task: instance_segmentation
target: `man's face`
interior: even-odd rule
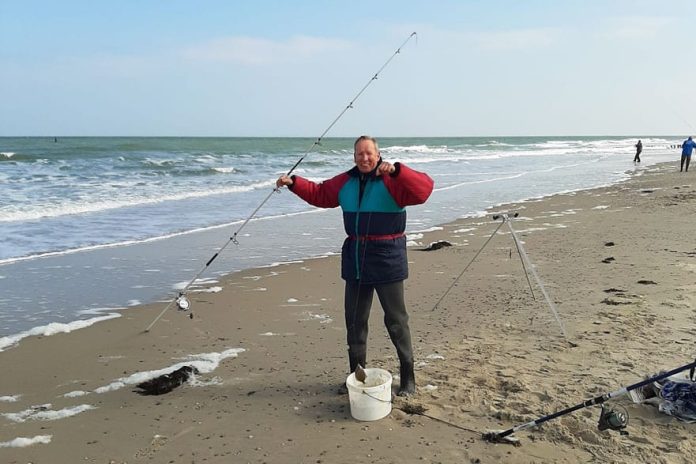
[[[371,140],[360,140],[355,147],[354,156],[355,163],[361,173],[367,174],[372,171],[376,167],[380,157],[379,153]]]

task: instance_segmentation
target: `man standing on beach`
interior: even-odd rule
[[[634,163],[636,162],[640,163],[640,155],[642,151],[643,146],[641,140],[638,140],[637,144],[635,145],[636,149],[636,153],[633,161]]]
[[[404,281],[408,276],[405,229],[406,223],[406,206],[424,203],[431,194],[434,183],[428,175],[414,170],[401,163],[390,163],[381,159],[376,138],[363,135],[354,142],[354,168],[318,184],[298,176],[281,176],[275,184],[279,187],[286,186],[305,201],[317,207],[330,208],[340,206],[343,211],[344,228],[347,235],[342,248],[341,276],[345,281],[344,307],[350,371],[354,372],[358,365],[366,366],[368,320],[375,291],[384,311],[384,322],[400,361],[400,385],[398,395],[407,396],[416,392],[414,361],[408,317],[404,300]],[[340,392],[346,394],[345,385]]]
[[[680,172],[684,171],[688,172],[688,168],[690,163],[690,159],[692,154],[693,149],[696,148],[696,141],[695,143],[690,135],[688,139],[683,142],[682,146],[681,163]]]

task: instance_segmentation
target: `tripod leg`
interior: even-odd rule
[[[536,301],[536,297],[529,277],[529,272],[526,266],[523,256],[522,252],[520,249],[520,245],[508,219],[507,223],[514,241],[524,272],[529,288],[534,300]]]
[[[518,249],[525,264],[529,264],[529,270],[532,274],[553,315],[556,320],[565,339],[573,345],[574,345],[568,338],[566,331],[555,306],[551,299],[547,293],[544,286],[532,265],[530,263],[522,245],[519,241],[510,223],[508,221],[508,226],[517,246],[518,244]]]

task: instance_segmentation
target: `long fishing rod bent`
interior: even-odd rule
[[[239,234],[244,228],[271,197],[273,193],[280,192],[280,187],[275,187],[243,222],[228,240],[206,263],[201,269],[185,286],[178,294],[176,298],[170,301],[166,306],[148,326],[143,332],[149,332],[154,325],[175,302],[181,310],[189,310],[190,304],[186,296],[186,292],[191,286],[205,271],[230,243],[238,244],[237,238]],[[347,105],[302,155],[286,174],[286,176],[290,176],[294,170],[298,167],[313,148],[320,145],[323,138],[343,116],[348,110],[354,108],[354,104],[371,84],[375,81],[383,70],[389,65],[396,55],[400,54],[403,47],[417,34],[413,32],[408,37],[385,62],[379,69],[356,94]]]
[[[666,378],[686,370],[696,368],[696,360],[692,362],[666,372],[661,373],[641,381],[606,394],[589,399],[575,405],[529,422],[515,426],[502,432],[488,432],[483,434],[482,438],[487,441],[496,442],[500,442],[506,437],[518,431],[527,429],[541,424],[556,418],[587,407],[595,405],[599,405],[611,399],[622,396],[633,390],[640,388],[649,384]]]

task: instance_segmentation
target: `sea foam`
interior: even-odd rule
[[[94,406],[86,404],[55,410],[50,409],[51,405],[49,404],[30,408],[16,413],[3,413],[2,416],[14,422],[24,422],[28,420],[33,420],[52,421],[74,416],[88,410],[97,409]]]
[[[16,344],[23,339],[32,336],[49,336],[61,333],[68,333],[80,329],[88,327],[96,323],[103,321],[120,317],[119,313],[112,313],[105,315],[85,320],[79,320],[68,323],[52,323],[42,326],[36,327],[18,334],[7,336],[0,338],[0,353],[7,348]]]
[[[244,348],[231,348],[219,353],[205,353],[186,356],[183,361],[162,369],[156,370],[137,372],[129,376],[116,379],[109,384],[95,389],[94,392],[99,394],[114,391],[125,387],[129,385],[134,385],[172,372],[184,366],[193,366],[202,374],[209,373],[215,370],[223,360],[232,357],[237,357],[239,353],[244,352]]]
[[[52,435],[37,435],[32,438],[20,437],[14,439],[10,441],[0,442],[0,448],[18,448],[27,447],[36,444],[47,444],[51,442]]]

